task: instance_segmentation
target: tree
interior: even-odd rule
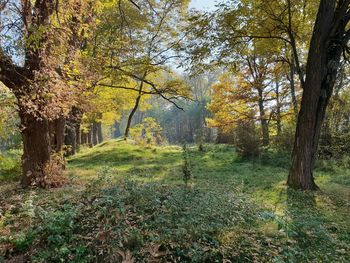
[[[326,110],[330,100],[340,64],[341,56],[346,47],[350,37],[350,31],[347,27],[350,19],[350,1],[321,0],[318,11],[310,44],[306,69],[306,75],[300,111],[298,117],[294,147],[292,157],[292,163],[288,179],[288,185],[293,188],[308,190],[315,190],[318,188],[314,181],[313,173],[313,169],[317,155],[318,144],[320,136],[322,124],[325,116]]]
[[[194,35],[210,41],[199,42],[193,41],[189,48],[193,58],[196,63],[203,61],[203,57],[211,56],[218,53],[218,59],[226,63],[239,54],[242,44],[249,47],[257,39],[267,41],[273,40],[281,45],[284,55],[280,59],[288,64],[290,68],[291,94],[296,114],[298,108],[297,106],[294,85],[294,72],[297,74],[303,93],[297,124],[294,147],[292,158],[292,164],[287,182],[290,187],[307,190],[317,189],[312,172],[316,158],[318,145],[321,129],[327,106],[331,97],[334,84],[340,63],[342,52],[347,50],[347,45],[350,34],[347,27],[349,19],[349,0],[311,1],[298,0],[294,1],[279,1],[275,0],[267,1],[243,1],[222,4],[215,13],[195,16],[190,27]],[[317,18],[315,13],[318,5]],[[314,23],[313,32],[310,31]],[[210,47],[215,47],[214,52]]]
[[[150,95],[155,95],[160,97],[175,105],[177,98],[188,97],[188,91],[182,80],[171,72],[169,65],[176,56],[173,51],[178,44],[179,40],[179,35],[176,27],[173,26],[175,22],[179,20],[186,9],[188,1],[180,0],[167,0],[163,1],[147,1],[139,4],[135,8],[135,3],[127,1],[117,1],[115,5],[109,5],[105,7],[101,13],[101,22],[98,26],[94,36],[95,42],[91,50],[91,55],[94,59],[102,62],[99,66],[99,73],[101,77],[95,84],[100,86],[134,91],[134,104],[128,117],[124,136],[128,137],[133,118],[145,96]],[[134,86],[129,86],[124,83],[134,82]]]
[[[53,156],[59,156],[63,145],[64,117],[69,111],[75,100],[75,95],[80,92],[75,90],[71,84],[68,72],[74,68],[73,60],[77,50],[76,41],[77,35],[83,34],[79,27],[83,25],[81,14],[86,12],[91,7],[89,1],[83,2],[72,0],[59,2],[52,0],[20,1],[10,0],[1,3],[0,13],[5,18],[1,20],[0,28],[2,41],[0,47],[0,79],[13,93],[17,99],[23,145],[22,168],[22,185],[27,186],[35,184],[45,187],[51,184],[60,184],[59,179],[63,169],[63,163],[61,159]],[[55,175],[59,180],[54,181]]]
[[[258,105],[263,145],[269,145],[270,139],[269,125],[270,121],[276,114],[271,108],[270,102],[275,98],[271,97],[276,90],[273,86],[275,80],[272,73],[277,64],[283,64],[279,67],[290,67],[295,62],[289,60],[290,49],[286,43],[289,43],[288,36],[288,27],[282,27],[281,22],[285,23],[284,13],[282,15],[269,12],[275,7],[279,10],[283,7],[274,1],[241,1],[240,4],[232,3],[224,3],[219,6],[218,10],[210,14],[206,13],[193,16],[188,29],[190,35],[188,49],[194,67],[198,66],[208,69],[219,66],[234,72],[236,72],[232,74],[241,75],[251,87],[250,94],[247,94],[247,99],[256,100]],[[291,85],[290,91],[294,109],[298,108],[295,89],[294,71],[289,73]]]
[[[245,80],[249,83],[253,95],[255,90],[257,92],[257,96],[251,95],[251,97],[255,97],[258,103],[259,111],[259,117],[261,126],[262,136],[263,137],[262,141],[264,146],[268,145],[270,141],[269,128],[269,119],[267,116],[265,103],[267,99],[270,92],[269,87],[269,83],[266,83],[270,69],[271,65],[271,61],[263,57],[259,57],[252,55],[246,58],[248,70],[249,73],[244,75]]]

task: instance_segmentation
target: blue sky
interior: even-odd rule
[[[190,8],[193,8],[203,10],[209,10],[214,8],[216,1],[217,0],[192,0],[190,4]]]

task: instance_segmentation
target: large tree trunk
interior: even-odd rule
[[[24,45],[22,52],[24,56],[23,61],[23,66],[19,66],[4,52],[3,43],[0,43],[0,81],[4,83],[14,94],[18,101],[23,145],[22,170],[23,168],[22,183],[25,186],[37,184],[43,187],[57,185],[59,179],[58,175],[62,174],[63,164],[60,155],[51,154],[55,152],[61,152],[63,143],[63,134],[64,120],[60,119],[51,122],[52,126],[50,130],[49,119],[57,114],[62,114],[62,112],[57,112],[53,115],[48,116],[48,112],[41,107],[49,102],[50,98],[46,97],[46,91],[43,86],[49,84],[45,82],[41,76],[49,76],[60,74],[61,64],[53,65],[48,65],[47,61],[52,61],[55,52],[51,52],[57,47],[61,47],[57,40],[56,42],[51,32],[53,29],[51,18],[52,14],[59,11],[57,1],[40,1],[14,1],[22,4],[16,4],[16,8],[10,8],[11,1],[6,1],[2,7],[9,10],[13,9],[14,14],[18,18],[11,27],[20,27],[22,31],[21,41],[24,42],[35,37],[35,45]],[[41,28],[46,28],[39,36],[36,32]],[[27,105],[29,100],[34,105]],[[2,12],[8,12],[5,10],[0,10]],[[53,136],[50,137],[51,130]],[[67,49],[72,50],[71,46]],[[37,110],[34,114],[33,109]],[[73,19],[68,22],[74,22]]]
[[[25,187],[32,185],[41,185],[45,177],[49,176],[47,168],[51,161],[50,135],[49,132],[49,124],[48,120],[40,120],[33,116],[29,114],[21,112],[20,114],[22,130],[23,147],[22,166],[23,175],[21,181],[22,185]]]
[[[265,110],[264,106],[263,93],[262,89],[258,88],[259,99],[258,103],[259,105],[260,121],[261,125],[263,141],[263,145],[265,146],[269,145],[269,132],[268,121],[266,117]]]
[[[348,40],[349,35],[345,33],[346,24],[348,23],[349,18],[345,18],[349,5],[349,1],[345,2],[338,2],[339,5],[347,5],[336,9],[336,0],[321,0],[317,16],[311,41],[306,69],[306,77],[300,111],[298,117],[294,147],[292,155],[292,164],[288,179],[288,186],[298,189],[309,190],[315,190],[318,188],[314,181],[313,172],[314,165],[316,158],[318,145],[321,129],[327,106],[331,97],[337,73],[340,63],[341,53]]]

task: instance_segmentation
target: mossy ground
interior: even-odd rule
[[[322,190],[314,193],[288,190],[285,184],[289,163],[284,154],[268,153],[256,160],[241,160],[232,147],[225,145],[205,145],[203,153],[195,146],[189,147],[189,160],[193,177],[186,188],[182,179],[183,149],[178,146],[138,146],[124,141],[112,140],[90,149],[84,149],[78,154],[68,159],[67,172],[71,182],[63,188],[47,190],[34,189],[22,190],[12,181],[2,179],[0,189],[0,261],[12,258],[12,263],[30,259],[35,262],[160,262],[349,262],[350,240],[350,166],[348,160],[340,162],[320,162],[315,173],[317,183]]]

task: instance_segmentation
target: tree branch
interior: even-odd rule
[[[5,85],[14,92],[22,85],[28,81],[26,77],[27,73],[25,69],[14,64],[12,60],[5,54],[1,46],[0,48],[0,81],[4,83],[4,85]]]

